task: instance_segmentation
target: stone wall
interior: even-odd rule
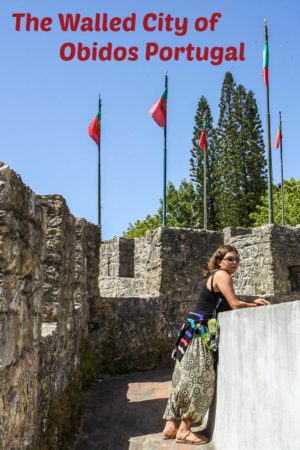
[[[95,301],[91,307],[90,336],[98,353],[103,369],[115,373],[166,367],[172,364],[170,356],[179,329],[186,316],[186,312],[192,309],[202,272],[214,250],[223,243],[223,237],[221,233],[200,230],[167,228],[159,228],[146,234],[146,238],[136,239],[129,239],[131,263],[134,269],[132,277],[124,277],[128,261],[124,257],[123,253],[127,239],[119,238],[102,243],[100,253],[99,299]]]
[[[234,283],[237,295],[260,296],[274,297],[274,283],[273,258],[271,244],[271,232],[273,227],[268,225],[258,228],[249,229],[241,228],[228,228],[224,230],[224,238],[225,242],[236,247],[241,257],[241,263],[238,271],[234,276]]]
[[[209,259],[214,251],[223,243],[223,237],[222,233],[211,231],[174,228],[164,228],[162,232],[161,240],[162,244],[162,273],[160,283],[160,295],[170,297],[177,301],[181,301],[186,300],[194,302],[197,292],[197,288],[200,280],[203,276],[203,271],[206,267]]]
[[[83,220],[76,220],[70,213],[63,198],[59,196],[36,196],[9,167],[0,163],[0,347],[0,448],[7,450],[33,448],[40,449],[59,448],[59,418],[65,428],[72,415],[69,411],[67,419],[54,411],[56,406],[62,411],[67,406],[59,404],[61,398],[67,399],[65,394],[75,377],[80,382],[79,369],[83,359],[82,344],[88,333],[89,305],[98,295],[99,229]]]
[[[237,294],[246,297],[261,296],[268,297],[274,304],[292,300],[299,299],[300,289],[300,227],[285,227],[277,225],[267,225],[257,228],[226,228],[223,233],[202,230],[167,228],[159,228],[146,234],[146,238],[138,239],[129,239],[130,249],[127,253],[130,257],[131,277],[124,276],[128,262],[124,256],[127,238],[119,238],[104,242],[101,247],[99,287],[101,296],[115,298],[124,297],[128,298],[137,297],[145,298],[152,297],[172,297],[177,300],[194,300],[198,282],[210,256],[217,247],[223,243],[234,245],[237,249],[241,257],[241,263],[238,271],[234,276],[234,283]],[[113,270],[108,274],[107,265],[110,258],[114,261]]]
[[[280,303],[293,300],[300,299],[300,227],[285,227],[277,225],[268,225],[257,228],[250,229],[238,228],[228,228],[224,230],[224,241],[229,244],[236,246],[242,259],[238,272],[234,276],[234,280],[236,292],[240,295],[255,296],[264,296],[269,298],[272,303]]]
[[[188,311],[192,309],[197,293],[197,287],[202,274],[213,251],[224,242],[236,246],[241,258],[240,268],[234,276],[234,282],[236,293],[245,300],[260,296],[266,297],[273,303],[283,302],[300,299],[300,228],[284,227],[272,225],[262,227],[253,229],[237,228],[228,228],[222,233],[200,230],[168,228],[161,228],[147,233],[144,239],[130,239],[130,256],[134,269],[132,278],[120,276],[120,267],[126,239],[122,238],[104,242],[101,247],[99,284],[100,298],[93,303],[90,326],[90,334],[99,355],[102,365],[106,370],[114,372],[149,369],[171,365],[169,357],[177,332]],[[111,253],[115,269],[108,275],[107,263]],[[291,283],[291,270],[295,280]]]
[[[194,299],[197,286],[202,275],[202,271],[206,266],[208,259],[216,248],[224,242],[222,233],[200,230],[172,228],[159,228],[147,233],[145,238],[135,239],[116,238],[110,241],[104,241],[101,246],[100,255],[100,265],[99,288],[101,297],[147,297],[169,296],[177,300],[190,300]],[[129,273],[127,267],[133,268],[131,277],[125,276]],[[126,250],[127,260],[124,254],[124,248]],[[130,243],[130,249],[127,248]]]
[[[32,437],[37,434],[39,421],[38,410],[36,406],[39,393],[39,387],[36,381],[39,368],[39,346],[42,322],[41,317],[41,307],[43,276],[41,262],[44,258],[45,238],[43,230],[46,226],[46,216],[43,209],[38,203],[35,194],[28,188],[24,187],[20,179],[6,166],[0,166],[0,233],[0,265],[1,269],[0,300],[0,338],[1,342],[0,349],[1,364],[0,369],[0,415],[1,419],[0,448],[6,449],[19,448],[25,448],[32,443]]]
[[[134,239],[116,238],[112,240],[103,242],[100,249],[100,262],[99,285],[100,295],[104,297],[139,297],[158,296],[160,293],[160,282],[162,270],[161,261],[161,229],[148,232],[145,238],[139,239]]]
[[[36,196],[7,165],[0,163],[0,449],[11,450],[36,449],[43,450],[68,448],[67,441],[60,440],[72,421],[74,412],[79,411],[82,382],[89,370],[96,372],[96,366],[113,373],[164,367],[171,364],[170,354],[179,328],[187,313],[193,306],[202,272],[214,250],[224,242],[235,245],[243,259],[234,280],[236,292],[241,296],[265,296],[275,303],[300,299],[300,227],[293,228],[270,225],[256,229],[228,228],[222,233],[202,230],[163,228],[148,232],[145,238],[137,239],[116,238],[102,243],[99,257],[100,236],[98,227],[72,216],[63,198],[59,195]]]
[[[172,366],[171,352],[175,342],[177,333],[186,315],[186,311],[190,310],[191,302],[187,301],[177,302],[172,298],[150,297],[152,298],[101,298],[93,304],[91,312],[90,329],[90,337],[98,353],[102,370],[114,374],[168,367]]]

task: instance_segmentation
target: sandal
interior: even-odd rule
[[[163,433],[163,439],[166,440],[171,439],[175,439],[176,437],[176,430],[175,432],[171,434],[167,433]]]
[[[180,443],[194,445],[201,445],[206,444],[210,441],[204,436],[198,440],[197,441],[190,439],[188,439],[188,436],[192,433],[189,430],[183,438],[178,438],[176,439],[176,443]]]

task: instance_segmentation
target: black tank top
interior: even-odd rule
[[[214,274],[218,271],[215,271],[207,278],[202,279],[199,284],[198,295],[194,309],[194,312],[201,314],[208,320],[213,317],[214,313],[217,307],[217,313],[231,310],[232,309],[223,295],[219,292],[214,292],[213,287],[213,280]],[[207,283],[208,279],[211,290],[207,289]]]

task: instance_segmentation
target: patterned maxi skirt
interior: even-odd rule
[[[213,398],[215,389],[216,375],[214,367],[214,357],[212,352],[204,346],[199,335],[194,336],[181,360],[177,360],[173,374],[172,381],[172,389],[163,418],[166,420],[175,419],[186,419],[197,423],[201,423],[210,405]]]

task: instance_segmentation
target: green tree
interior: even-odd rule
[[[285,211],[286,225],[294,226],[300,223],[300,179],[298,180],[292,179],[284,181],[284,195]],[[261,204],[256,207],[256,211],[250,214],[255,226],[260,226],[268,223],[269,218],[268,207],[268,193],[262,196]],[[275,224],[282,224],[282,211],[281,188],[281,184],[273,185],[273,198],[274,220]]]
[[[175,227],[191,227],[196,228],[198,223],[198,214],[196,198],[197,195],[194,187],[192,183],[185,180],[183,180],[177,190],[172,183],[168,183],[167,196],[167,220],[168,226]],[[162,208],[158,211],[162,214]]]
[[[261,196],[266,192],[267,186],[267,168],[265,154],[265,150],[262,125],[253,91],[249,90],[246,95],[244,125],[242,128],[245,139],[243,149],[243,169],[242,188],[243,194],[241,202],[241,207],[240,214],[241,220],[240,222],[241,226],[252,226],[253,222],[251,218],[251,213],[255,211],[256,207],[261,201]]]
[[[253,92],[245,89],[242,85],[236,86],[232,74],[227,71],[222,87],[219,108],[219,117],[216,129],[214,129],[210,108],[205,97],[201,97],[198,103],[195,117],[190,164],[190,172],[191,182],[183,180],[178,189],[170,182],[167,189],[167,226],[203,228],[203,152],[199,146],[199,140],[205,119],[207,134],[207,201],[208,229],[221,229],[227,226],[252,226],[255,220],[252,214],[261,203],[267,185],[262,126]],[[148,215],[144,220],[131,224],[124,234],[129,237],[137,237],[144,236],[147,230],[154,229],[162,224],[162,207],[153,216]]]
[[[168,183],[166,196],[167,206],[167,225],[171,227],[190,227],[197,228],[198,212],[195,208],[196,200],[196,193],[193,184],[184,180],[183,180],[177,190],[172,183]],[[132,238],[135,237],[144,237],[147,231],[162,226],[162,200],[160,200],[161,205],[157,213],[153,216],[149,215],[142,221],[139,220],[133,224],[130,224],[128,229],[124,232],[124,236]]]
[[[206,165],[207,205],[207,221],[209,229],[217,229],[216,212],[215,189],[214,164],[215,160],[213,120],[211,114],[210,108],[206,99],[203,95],[198,102],[195,118],[195,123],[193,132],[191,156],[190,161],[190,176],[196,193],[195,204],[193,208],[197,212],[196,223],[198,227],[203,227],[204,219],[204,209],[203,186],[204,181],[203,176],[203,164],[204,156],[203,151],[199,146],[199,139],[203,130],[204,121],[206,125],[207,148],[206,159]]]
[[[233,116],[233,103],[235,91],[235,83],[231,72],[226,72],[222,87],[219,108],[219,117],[215,134],[215,156],[214,173],[216,180],[216,187],[215,192],[217,208],[217,219],[220,228],[231,225],[237,225],[238,220],[235,208],[234,196],[233,192],[235,186],[232,186],[233,181],[236,185],[235,172],[236,168],[233,163],[236,159],[233,153],[234,143],[237,134],[234,127]]]
[[[148,214],[144,220],[139,220],[137,221],[133,224],[130,223],[128,229],[123,233],[124,237],[131,238],[133,238],[144,237],[147,231],[160,227],[162,223],[162,218],[157,214],[156,214],[152,216]]]
[[[221,228],[228,226],[252,226],[251,213],[255,211],[256,205],[260,203],[262,195],[266,188],[266,162],[264,154],[264,145],[262,131],[262,126],[253,92],[247,92],[243,85],[236,86],[231,73],[227,72],[225,76],[220,99],[220,114],[215,135],[216,160],[215,164],[216,188],[216,201],[218,209],[217,216]]]

